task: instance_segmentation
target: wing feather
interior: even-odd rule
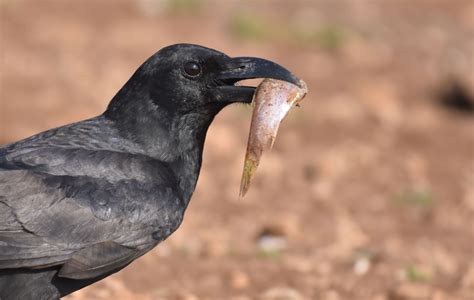
[[[88,173],[86,167],[69,171],[70,166],[48,166],[46,161],[39,158],[34,159],[36,165],[29,160],[22,160],[21,164],[16,163],[23,157],[16,155],[14,163],[0,159],[0,269],[23,268],[45,268],[57,265],[62,265],[59,275],[67,278],[82,279],[95,277],[126,265],[157,241],[152,239],[153,227],[160,227],[160,207],[170,203],[179,205],[181,199],[178,192],[173,188],[177,186],[167,168],[150,168],[151,163],[145,160],[135,159],[115,159],[120,166],[113,165],[113,160],[105,162],[106,152],[102,157],[95,152],[88,156],[82,151],[76,151],[84,158],[95,159],[111,171],[105,179],[100,177],[100,170],[89,167],[93,173]],[[62,151],[53,162],[67,164],[68,159],[61,159]],[[124,172],[135,172],[143,172],[127,179]],[[141,174],[147,169],[156,174]],[[30,158],[39,153],[26,152]],[[94,165],[90,160],[83,165]],[[148,176],[152,181],[143,181]],[[168,216],[170,212],[164,211],[164,215]],[[139,164],[148,165],[142,168]],[[115,178],[112,174],[119,174]],[[156,170],[161,170],[159,175]]]

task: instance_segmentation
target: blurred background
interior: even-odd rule
[[[140,0],[120,1],[0,0],[1,20],[0,52],[0,144],[11,142],[47,129],[94,116],[103,112],[108,102],[142,62],[162,47],[179,42],[196,43],[220,50],[232,56],[259,56],[278,62],[308,82],[310,92],[300,109],[293,110],[282,125],[273,151],[264,157],[250,191],[243,200],[237,198],[252,108],[242,105],[229,106],[216,119],[208,132],[201,175],[183,224],[174,235],[124,270],[67,298],[71,300],[88,299],[229,299],[238,300],[261,299],[383,300],[402,299],[474,299],[474,2],[469,0],[367,0],[297,1]]]

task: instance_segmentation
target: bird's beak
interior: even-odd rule
[[[241,86],[235,86],[234,84],[241,80],[259,78],[269,78],[283,80],[295,84],[299,86],[299,79],[289,71],[283,67],[271,61],[259,58],[247,57],[236,57],[238,58],[233,58],[226,62],[225,69],[220,72],[217,77],[216,84],[214,88],[214,93],[217,101],[232,102],[239,102],[248,103],[252,102],[253,95],[255,91],[255,87]]]

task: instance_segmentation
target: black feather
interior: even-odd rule
[[[254,89],[233,86],[238,80],[263,76],[296,82],[296,77],[277,64],[257,58],[233,58],[214,50],[194,45],[181,44],[164,48],[148,59],[134,74],[112,100],[104,114],[94,118],[50,130],[0,148],[0,299],[54,299],[66,295],[118,271],[165,239],[178,228],[195,187],[201,166],[203,146],[207,130],[215,115],[228,104],[238,102],[251,103]],[[201,70],[198,76],[189,76],[183,67],[188,61]]]

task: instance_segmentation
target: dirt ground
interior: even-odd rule
[[[200,179],[182,225],[174,235],[121,272],[66,298],[71,300],[90,299],[180,299],[184,300],[213,299],[319,299],[323,300],[474,299],[474,1],[464,0],[240,1],[194,0],[80,1],[0,0],[1,17],[0,108],[0,144],[17,140],[46,129],[100,114],[114,94],[145,59],[163,46],[179,42],[195,43],[218,49],[232,56],[259,56],[279,62],[307,81],[310,91],[301,108],[293,111],[282,125],[273,151],[264,157],[248,195],[242,201],[237,198],[251,112],[251,108],[241,105],[229,107],[218,116],[208,133]]]

